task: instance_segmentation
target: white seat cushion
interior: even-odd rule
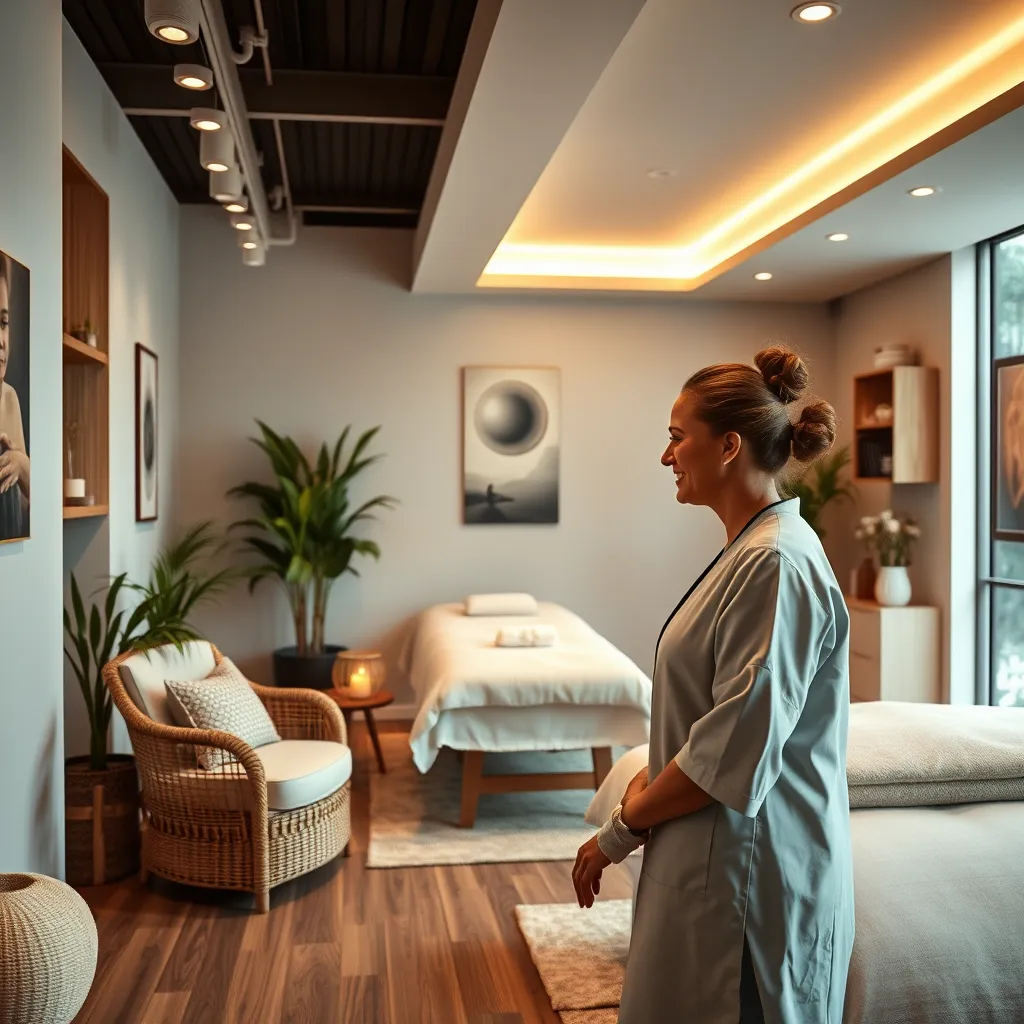
[[[138,709],[156,722],[166,725],[176,725],[167,702],[165,680],[201,680],[211,674],[215,667],[214,656],[210,642],[194,641],[184,644],[181,653],[172,645],[166,645],[131,657],[120,665],[120,674],[128,694]]]
[[[255,749],[264,766],[267,787],[268,807],[271,812],[289,811],[314,803],[334,793],[350,780],[352,769],[351,750],[345,745],[331,741],[311,740],[281,740]],[[244,777],[228,777],[239,770],[238,764],[229,764],[209,771],[197,769],[186,773],[191,779],[202,779],[203,785],[196,790],[193,798],[202,800],[202,793],[208,806],[233,810],[248,809],[251,805],[251,787]]]

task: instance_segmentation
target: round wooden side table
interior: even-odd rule
[[[337,688],[324,691],[340,708],[344,717],[347,729],[351,729],[351,719],[354,712],[358,711],[362,712],[372,741],[380,773],[385,774],[386,769],[375,721],[373,717],[373,710],[387,706],[395,700],[394,695],[386,689],[382,689],[368,697],[350,697]]]

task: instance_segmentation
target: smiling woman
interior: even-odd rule
[[[24,539],[29,536],[30,461],[28,451],[27,409],[29,369],[28,348],[28,270],[0,251],[0,542]]]

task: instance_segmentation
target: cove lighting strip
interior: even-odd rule
[[[701,283],[714,269],[880,167],[1024,81],[1024,60],[1011,52],[1024,42],[1023,16],[802,165],[693,242],[679,246],[644,247],[501,242],[477,283],[483,286],[522,283],[491,281],[487,278],[585,278],[662,280],[685,290]]]

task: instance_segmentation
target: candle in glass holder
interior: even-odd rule
[[[352,696],[362,698],[370,696],[372,691],[372,680],[365,665],[358,665],[356,669],[351,674],[349,680],[349,689]]]

